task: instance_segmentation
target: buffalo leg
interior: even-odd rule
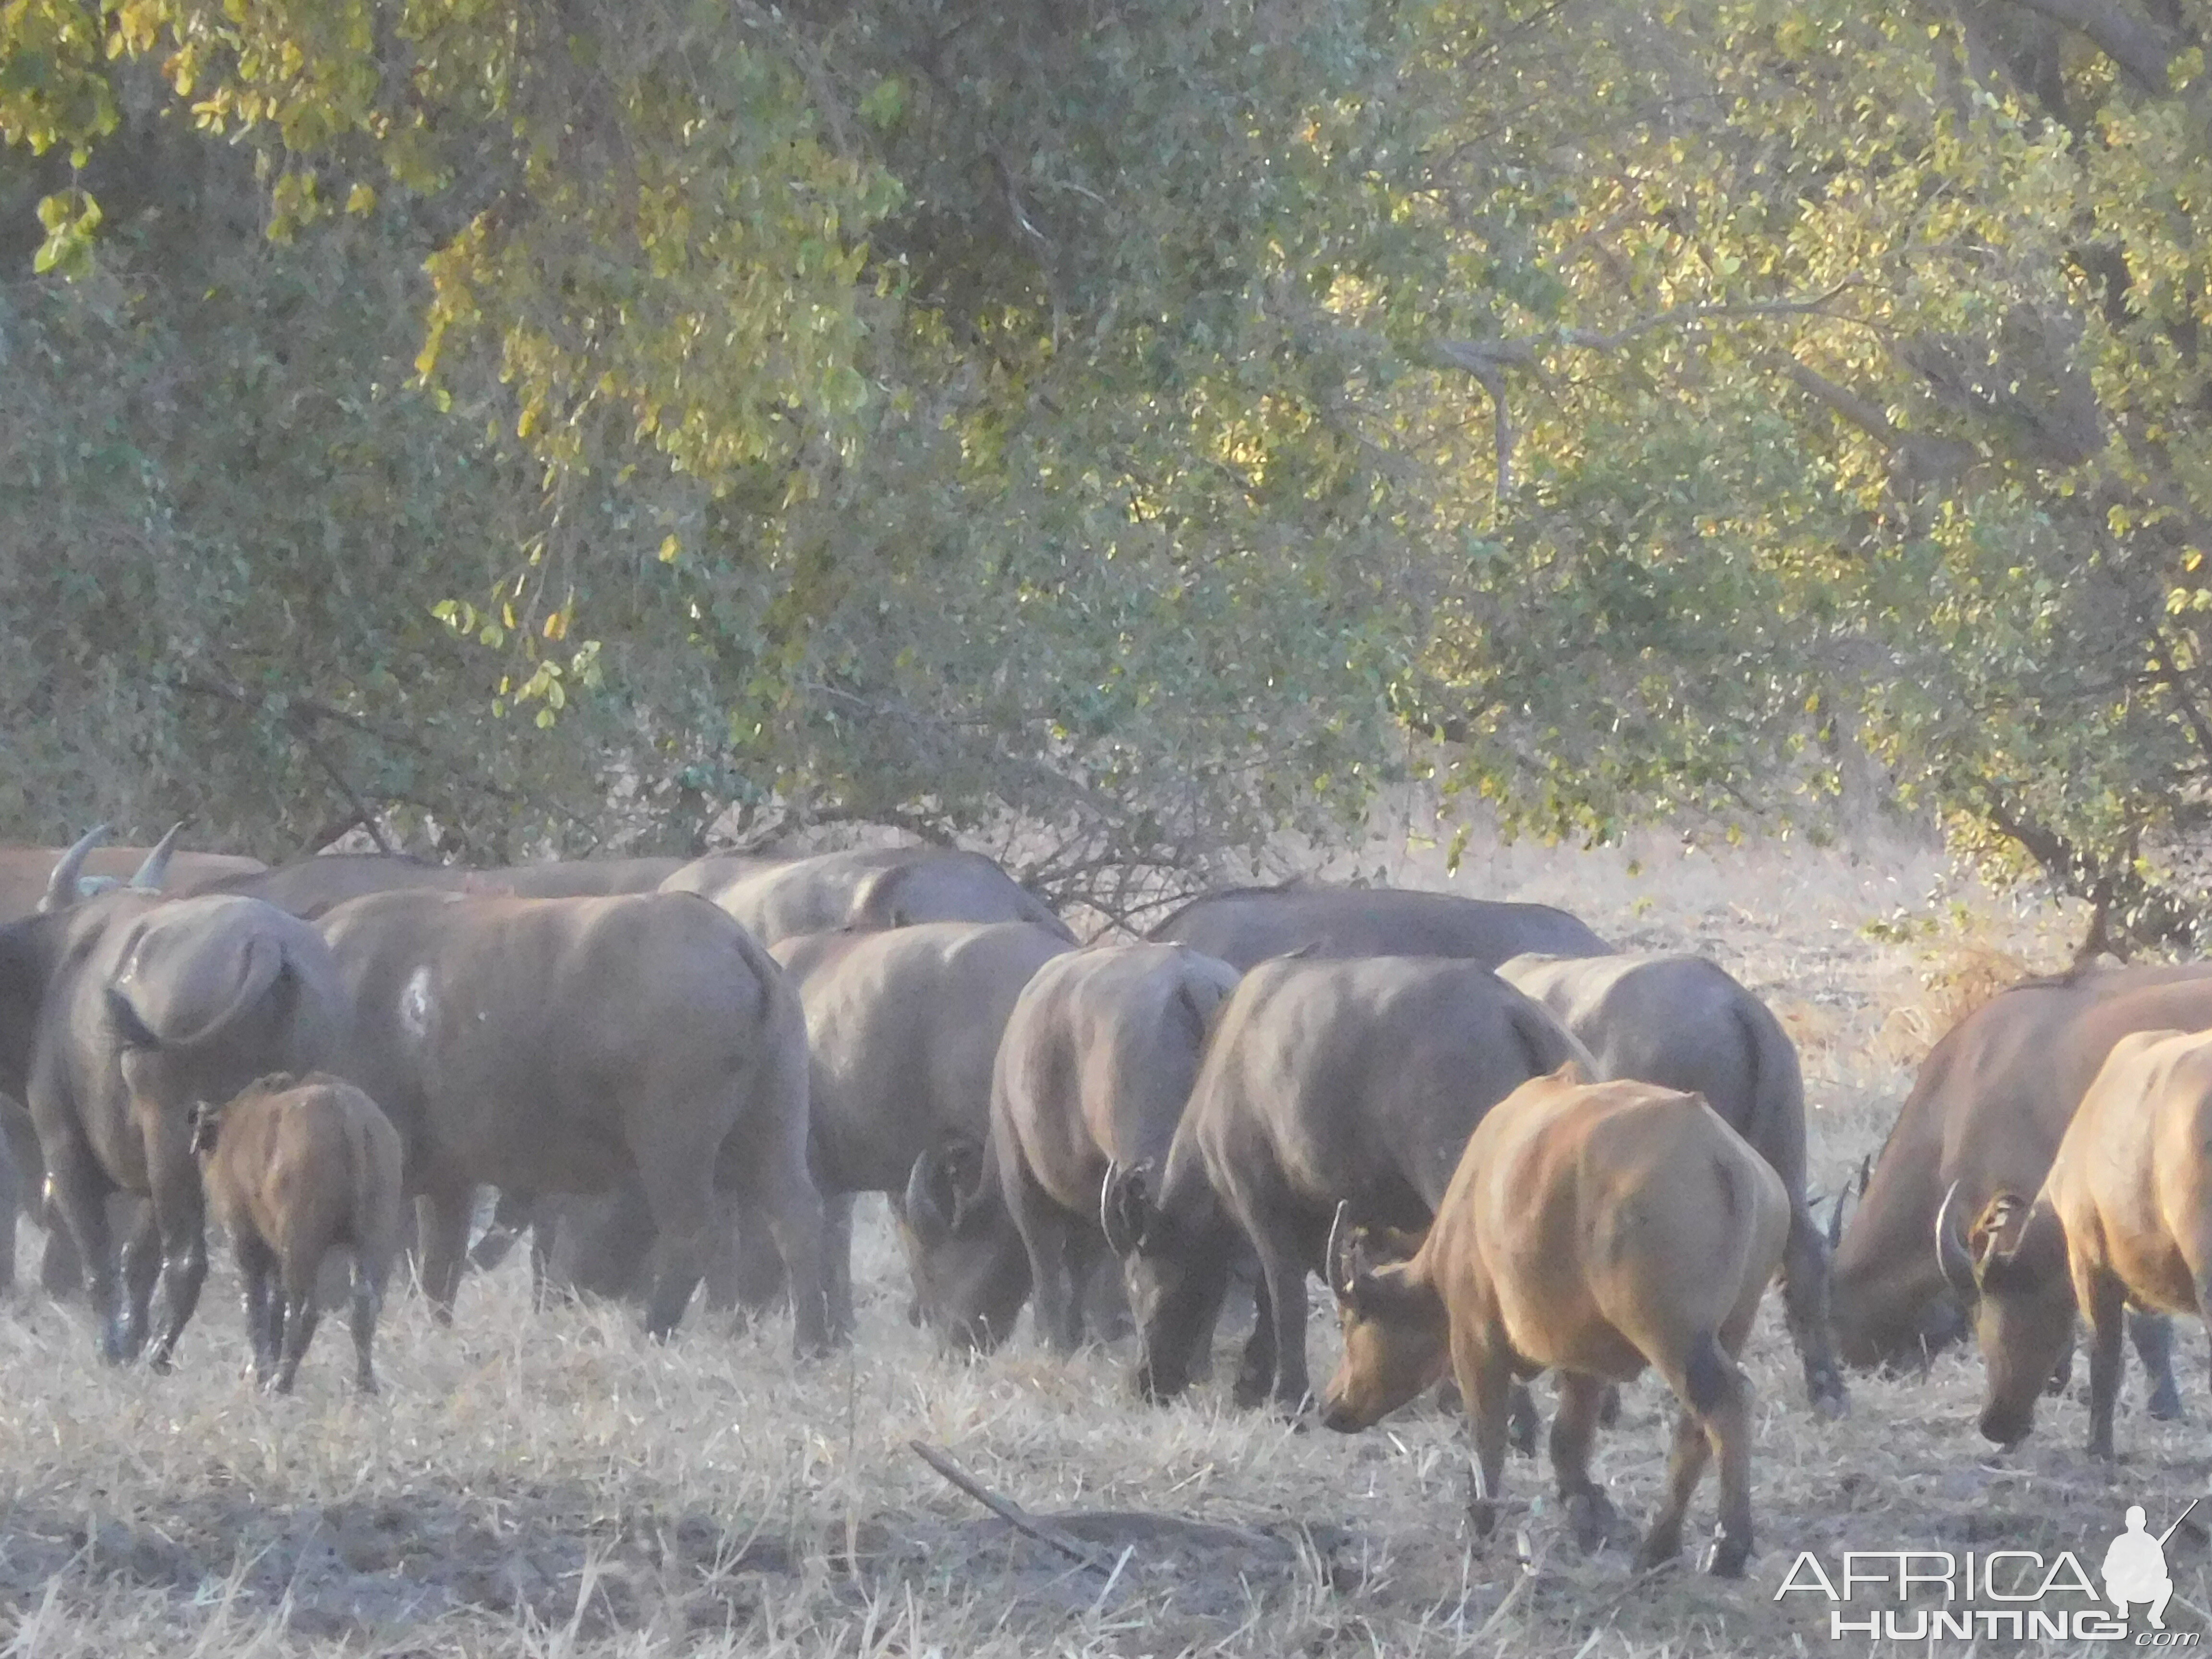
[[[1001,1182],[1006,1204],[1029,1261],[1033,1290],[1033,1324],[1038,1336],[1057,1354],[1071,1354],[1082,1341],[1084,1279],[1076,1270],[1075,1240],[1078,1229],[1085,1225],[1042,1189],[1028,1164],[1017,1154],[1001,1161]]]
[[[1273,1334],[1275,1372],[1273,1398],[1282,1411],[1295,1417],[1311,1406],[1305,1344],[1308,1304],[1305,1263],[1279,1226],[1263,1224],[1256,1238]]]
[[[1034,1286],[1036,1322],[1041,1334],[1055,1353],[1067,1356],[1081,1346],[1084,1334],[1083,1300],[1088,1261],[1079,1261],[1079,1223],[1048,1199],[1024,1198],[1026,1214],[1018,1218],[1030,1265]]]
[[[356,1389],[360,1394],[373,1395],[379,1391],[373,1367],[374,1339],[383,1297],[382,1273],[365,1259],[364,1252],[356,1248],[352,1267],[349,1316],[351,1334],[356,1353]]]
[[[207,1273],[203,1194],[198,1163],[184,1144],[184,1128],[164,1122],[153,1138],[161,1144],[149,1147],[149,1164],[154,1167],[153,1214],[161,1237],[161,1257],[159,1302],[163,1314],[148,1360],[154,1369],[165,1372],[171,1365],[175,1346],[196,1310]]]
[[[100,1352],[105,1361],[116,1364],[132,1356],[125,1346],[126,1333],[118,1304],[118,1264],[105,1201],[110,1186],[81,1139],[73,1134],[65,1146],[47,1149],[51,1195],[59,1219],[74,1243],[83,1272],[85,1291],[95,1319],[100,1322]]]
[[[1685,1515],[1710,1458],[1712,1444],[1699,1413],[1685,1404],[1677,1413],[1669,1460],[1668,1493],[1660,1510],[1654,1517],[1635,1556],[1634,1567],[1640,1572],[1672,1562],[1680,1553]]]
[[[1254,1325],[1242,1352],[1238,1371],[1231,1387],[1232,1403],[1241,1408],[1253,1408],[1267,1399],[1273,1389],[1278,1368],[1277,1331],[1267,1285],[1263,1273],[1253,1284]]]
[[[1809,1399],[1817,1414],[1832,1419],[1842,1416],[1848,1408],[1848,1393],[1835,1349],[1831,1314],[1831,1263],[1828,1245],[1808,1206],[1801,1200],[1794,1206],[1782,1267],[1782,1294],[1787,1326],[1802,1362]]]
[[[1606,1408],[1606,1382],[1576,1370],[1559,1373],[1559,1411],[1551,1422],[1551,1465],[1578,1547],[1595,1552],[1613,1532],[1613,1502],[1590,1475],[1590,1446],[1597,1438],[1597,1425]]]
[[[1579,1548],[1594,1551],[1606,1540],[1613,1520],[1613,1506],[1589,1473],[1589,1462],[1607,1387],[1602,1379],[1583,1373],[1563,1372],[1559,1375],[1559,1403],[1549,1434],[1549,1455],[1559,1494],[1564,1501]]]
[[[736,1310],[755,1317],[765,1315],[786,1300],[787,1280],[783,1261],[765,1218],[752,1205],[741,1203],[732,1206],[730,1248],[708,1268],[707,1290],[709,1306],[719,1310]]]
[[[2053,1366],[2051,1375],[2045,1383],[2045,1393],[2056,1396],[2063,1394],[2070,1382],[2074,1362],[2075,1344],[2074,1334],[2069,1327],[2064,1344]]]
[[[70,1228],[50,1203],[42,1208],[42,1219],[46,1233],[40,1256],[40,1278],[41,1290],[53,1300],[67,1300],[84,1293],[86,1279],[77,1247]]]
[[[120,1344],[125,1358],[135,1358],[143,1352],[149,1327],[150,1310],[161,1266],[161,1237],[149,1209],[140,1208],[131,1225],[122,1247],[120,1259],[123,1303]]]
[[[2090,1386],[2090,1455],[2106,1460],[2113,1458],[2113,1418],[2123,1366],[2124,1289],[2114,1277],[2087,1267],[2075,1275],[2077,1301],[2089,1329]]]
[[[320,1316],[314,1271],[301,1267],[296,1260],[287,1264],[283,1276],[284,1324],[282,1362],[274,1387],[277,1394],[289,1394],[294,1387],[298,1370],[314,1334]]]
[[[823,1269],[829,1329],[835,1342],[841,1344],[849,1340],[854,1334],[856,1315],[851,1270],[853,1218],[856,1195],[850,1193],[833,1193],[823,1197]]]
[[[281,1336],[282,1307],[274,1297],[276,1261],[273,1252],[258,1234],[242,1227],[234,1237],[233,1251],[240,1278],[246,1325],[256,1383],[265,1386],[270,1381],[277,1359]]]
[[[434,1319],[441,1325],[451,1325],[473,1205],[473,1187],[468,1182],[447,1180],[428,1184],[417,1200],[418,1237],[422,1244],[420,1267],[422,1291],[429,1303]]]
[[[2126,1319],[2129,1334],[2144,1371],[2148,1395],[2146,1408],[2150,1418],[2162,1421],[2177,1419],[2184,1413],[2172,1369],[2172,1321],[2164,1315],[2130,1310]]]
[[[825,1352],[835,1342],[850,1339],[853,1320],[849,1243],[854,1196],[846,1193],[824,1200],[809,1168],[803,1119],[776,1119],[763,1125],[739,1182],[736,1200],[741,1210],[762,1218],[782,1260],[793,1310],[794,1352],[802,1357]]]
[[[714,1158],[700,1158],[696,1148],[680,1142],[654,1150],[638,1159],[638,1173],[658,1235],[653,1253],[654,1273],[646,1319],[647,1333],[656,1340],[665,1340],[673,1334],[701,1278],[712,1215],[719,1200],[714,1189]]]
[[[1471,1470],[1474,1488],[1469,1506],[1470,1524],[1476,1536],[1486,1539],[1494,1529],[1508,1447],[1510,1402],[1513,1382],[1509,1361],[1503,1348],[1494,1351],[1482,1344],[1470,1333],[1455,1330],[1452,1340],[1454,1372],[1469,1414],[1474,1443],[1474,1456]]]

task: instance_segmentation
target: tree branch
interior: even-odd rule
[[[2171,92],[2170,68],[2174,49],[2165,31],[2113,0],[2013,0],[2015,4],[2080,33],[2109,57],[2142,90],[2160,94]]]

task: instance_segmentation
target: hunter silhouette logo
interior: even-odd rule
[[[1835,1572],[1812,1552],[1801,1552],[1775,1592],[1774,1600],[1808,1594],[1826,1601],[1830,1640],[1861,1636],[1900,1643],[2123,1642],[2139,1648],[2197,1647],[2199,1632],[2168,1631],[2164,1614],[2176,1591],[2165,1558],[2166,1545],[2202,1499],[2192,1500],[2160,1534],[2149,1534],[2144,1506],[2132,1504],[2124,1513],[2124,1528],[2106,1547],[2100,1565],[2102,1594],[2075,1552],[2009,1548],[1961,1553],[1929,1548],[1845,1551]],[[2130,1636],[2130,1612],[2143,1607],[2148,1627]]]
[[[2193,1499],[2179,1517],[2159,1535],[2152,1538],[2146,1530],[2146,1512],[2142,1505],[2131,1505],[2125,1513],[2125,1530],[2112,1540],[2105,1555],[2100,1571],[2108,1599],[2121,1620],[2129,1619],[2131,1604],[2147,1605],[2148,1622],[2153,1630],[2165,1630],[2163,1613],[2174,1591],[2164,1557],[2164,1544],[2201,1500]]]

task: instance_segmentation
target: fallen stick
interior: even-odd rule
[[[969,1475],[946,1453],[915,1438],[908,1441],[909,1448],[944,1479],[984,1506],[1011,1526],[1085,1566],[1105,1574],[1119,1572],[1114,1564],[1101,1559],[1097,1553],[1058,1528],[1030,1515],[1013,1501],[989,1489]]]

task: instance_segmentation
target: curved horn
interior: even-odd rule
[[[1325,1254],[1328,1283],[1340,1300],[1349,1302],[1356,1272],[1349,1258],[1355,1242],[1347,1233],[1346,1226],[1349,1201],[1340,1200],[1336,1208],[1328,1236]]]
[[[904,1194],[904,1206],[908,1225],[926,1242],[943,1238],[952,1231],[952,1220],[946,1213],[938,1194],[942,1175],[938,1164],[938,1148],[932,1146],[919,1154],[911,1167]]]
[[[1100,1224],[1110,1249],[1118,1256],[1130,1256],[1141,1248],[1147,1228],[1150,1207],[1146,1164],[1141,1161],[1132,1165],[1111,1162],[1101,1185]]]
[[[185,826],[186,821],[179,820],[161,838],[127,884],[133,890],[157,891],[161,889],[178,840]]]
[[[90,851],[105,839],[110,829],[106,823],[96,824],[63,854],[53,868],[46,892],[37,906],[40,914],[62,909],[75,902],[78,896],[77,883],[85,860]]]
[[[1978,1288],[1974,1277],[1972,1261],[1962,1241],[1958,1239],[1948,1226],[1948,1218],[1960,1183],[1955,1180],[1947,1191],[1935,1220],[1935,1239],[1939,1265],[1947,1285],[1963,1299],[1970,1303],[1978,1297]]]

